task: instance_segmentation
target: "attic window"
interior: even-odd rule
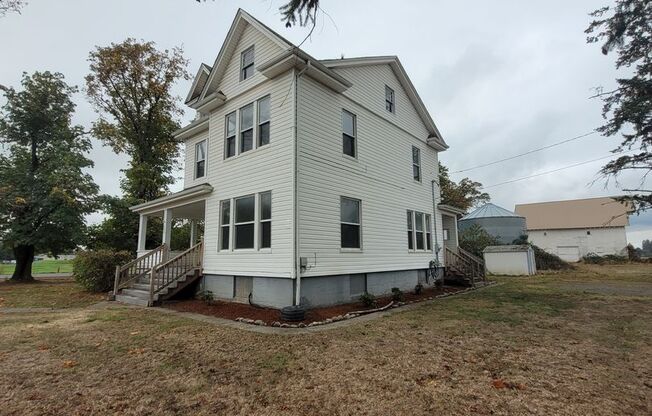
[[[249,47],[249,48],[242,52],[241,57],[241,64],[240,79],[241,81],[249,78],[253,76],[254,68],[254,46]]]
[[[386,110],[392,113],[396,112],[395,111],[395,95],[394,90],[386,85],[385,88],[385,92]]]

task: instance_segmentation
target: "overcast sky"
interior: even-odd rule
[[[358,1],[322,0],[323,10],[312,38],[301,47],[318,59],[378,55],[398,55],[450,148],[440,158],[453,171],[472,167],[587,133],[601,124],[601,102],[590,98],[596,86],[614,86],[614,56],[602,56],[597,45],[586,45],[583,31],[590,21],[588,12],[607,4],[611,0],[535,1]],[[201,62],[213,63],[236,12],[240,6],[297,45],[306,37],[308,28],[285,28],[277,10],[284,0],[217,0],[199,4],[193,0],[30,0],[21,15],[13,14],[0,19],[0,84],[18,87],[22,71],[48,70],[62,72],[69,83],[81,86],[88,70],[87,55],[97,45],[106,45],[131,37],[156,42],[160,49],[181,45],[191,62],[190,72],[194,74]],[[512,211],[517,203],[580,198],[618,194],[618,187],[608,186],[596,174],[603,160],[531,179],[488,188],[493,202]],[[619,141],[594,135],[564,145],[497,165],[453,175],[453,180],[468,176],[487,186],[606,156]],[[91,156],[95,162],[93,174],[103,193],[119,194],[120,169],[126,166],[126,157],[113,154],[111,150],[96,142]],[[652,238],[652,212],[632,219],[627,238],[637,246],[645,238]],[[78,105],[76,121],[88,127],[96,116],[81,92],[76,98]],[[175,93],[185,97],[191,81],[176,84]],[[621,177],[623,187],[638,185],[635,175]],[[172,189],[179,190],[182,186],[180,178]],[[184,122],[194,117],[188,110]]]

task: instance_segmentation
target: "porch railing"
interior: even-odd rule
[[[157,265],[162,263],[167,260],[168,250],[167,245],[163,244],[156,248],[128,263],[122,266],[116,266],[114,289],[114,295],[117,295],[119,290],[128,286],[138,279],[145,276]]]
[[[152,267],[150,271],[150,303],[154,302],[155,295],[185,275],[196,270],[201,271],[203,255],[203,240],[192,247],[175,257],[159,265]]]

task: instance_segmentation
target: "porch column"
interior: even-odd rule
[[[172,227],[172,214],[171,209],[165,209],[163,217],[163,230],[162,243],[166,245],[169,250],[170,247]]]
[[[148,216],[140,213],[139,222],[139,227],[138,238],[137,251],[140,252],[146,250],[146,240],[147,230]]]
[[[190,220],[190,247],[191,247],[195,244],[196,240],[196,235],[197,227],[196,220]]]

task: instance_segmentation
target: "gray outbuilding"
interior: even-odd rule
[[[525,218],[503,208],[491,203],[487,203],[461,218],[458,222],[459,231],[462,233],[474,224],[476,224],[483,228],[487,233],[497,238],[501,244],[511,244],[520,237],[526,234],[526,222]]]

